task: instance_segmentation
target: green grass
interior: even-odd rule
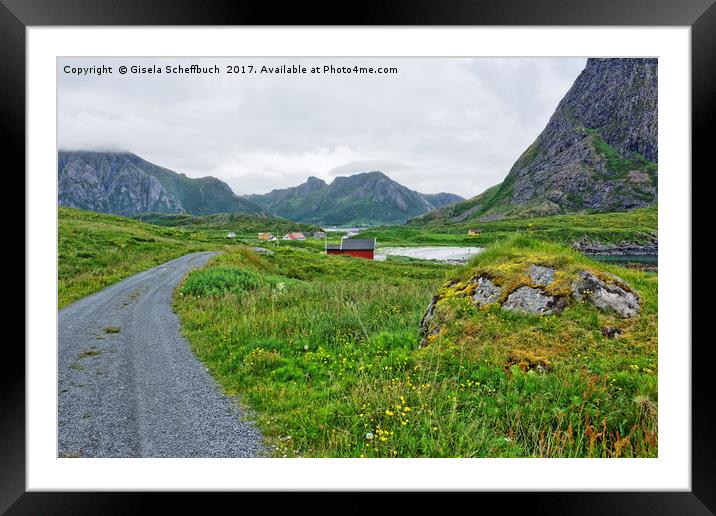
[[[657,275],[596,263],[567,248],[524,236],[495,244],[466,268],[398,260],[379,262],[320,254],[313,249],[279,247],[275,255],[263,256],[244,249],[233,249],[213,259],[205,268],[191,273],[176,291],[174,305],[192,347],[227,393],[239,396],[253,411],[276,456],[343,457],[656,457],[657,357]],[[441,308],[445,331],[427,347],[420,348],[419,322],[431,298],[449,278],[463,279],[473,271],[489,267],[494,273],[515,274],[514,266],[532,261],[560,266],[568,274],[580,266],[617,273],[643,298],[642,314],[626,322],[582,304],[568,307],[561,316],[531,317],[498,310],[478,310],[457,295]],[[602,335],[602,327],[619,326],[623,335],[613,340]],[[530,364],[543,363],[548,372],[539,375]]]
[[[239,233],[250,234],[255,238],[258,232],[272,232],[279,238],[287,232],[300,231],[310,232],[318,229],[316,225],[297,223],[277,216],[236,213],[221,213],[210,215],[198,216],[187,214],[171,214],[149,213],[135,216],[135,219],[155,225],[175,227],[197,230],[219,230],[219,232],[233,231]]]
[[[193,251],[205,250],[216,246],[208,236],[177,229],[156,227],[127,218],[68,208],[58,208],[58,306],[61,308],[81,298],[129,276]]]
[[[657,208],[610,214],[560,216],[484,223],[479,238],[441,228],[379,227],[360,234],[377,237],[380,245],[480,245],[488,247],[465,268],[395,257],[379,262],[322,254],[323,240],[270,244],[256,241],[253,231],[227,242],[224,230],[156,226],[125,218],[63,208],[59,209],[59,307],[132,274],[195,250],[223,250],[205,267],[189,274],[175,292],[174,306],[193,349],[227,393],[239,396],[254,412],[275,456],[357,457],[652,457],[657,455],[657,275],[595,262],[563,245],[585,236],[601,242],[639,241],[656,234]],[[550,264],[560,269],[560,289],[579,268],[616,273],[642,297],[642,314],[630,320],[621,320],[582,304],[571,305],[559,316],[532,317],[493,309],[477,309],[455,290],[438,309],[443,331],[422,349],[419,323],[430,300],[450,281],[463,281],[482,270],[512,288],[521,284],[526,263]],[[244,247],[243,242],[272,248],[275,255],[261,255]],[[601,330],[616,327],[622,331],[618,338],[607,338]]]
[[[401,245],[466,245],[487,246],[506,239],[517,233],[525,233],[536,239],[563,244],[569,246],[575,241],[585,237],[594,242],[614,244],[623,242],[644,243],[657,236],[658,218],[657,206],[624,212],[571,215],[558,215],[525,219],[505,219],[491,222],[444,226],[417,227],[413,226],[383,226],[362,231],[360,237],[376,237],[380,246]],[[477,228],[481,230],[480,236],[468,236],[467,231],[471,228]]]

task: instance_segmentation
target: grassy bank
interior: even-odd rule
[[[206,268],[191,273],[175,294],[175,307],[194,350],[227,393],[238,395],[256,411],[258,422],[277,456],[362,457],[491,457],[656,456],[657,353],[657,275],[595,263],[568,249],[523,238],[496,245],[467,268],[398,260],[379,262],[319,254],[316,250],[282,247],[269,257],[243,249],[233,249],[212,260]],[[456,299],[444,333],[425,348],[420,348],[419,322],[431,298],[448,279],[477,267],[500,266],[517,261],[546,259],[565,264],[594,267],[621,275],[643,298],[643,311],[632,321],[624,322],[580,304],[568,307],[560,316],[532,317],[499,310],[478,310]],[[608,325],[619,325],[623,335],[611,340],[600,331]],[[542,360],[547,373],[537,374],[529,363]]]
[[[657,236],[658,216],[657,207],[653,207],[625,212],[575,215],[557,215],[553,216],[517,219],[510,219],[479,223],[444,225],[435,224],[377,227],[361,232],[361,236],[376,237],[381,245],[469,245],[486,246],[506,239],[519,232],[541,240],[558,243],[569,246],[575,241],[585,238],[603,244],[615,244],[623,242],[646,243]],[[467,230],[475,227],[482,233],[478,236],[467,236]]]
[[[193,251],[205,250],[218,244],[204,235],[173,228],[161,228],[127,218],[67,208],[58,208],[58,304],[60,308],[131,275]]]

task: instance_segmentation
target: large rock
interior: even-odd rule
[[[635,242],[625,241],[614,244],[606,244],[591,240],[585,235],[579,240],[573,241],[572,246],[575,249],[587,255],[611,255],[628,256],[649,255],[658,256],[658,238],[656,234],[640,233],[639,238],[640,242]]]
[[[424,337],[420,343],[420,347],[426,346],[429,342],[428,337],[439,333],[439,327],[436,326],[431,328],[434,316],[434,312],[439,296],[434,295],[421,321],[421,333]]]
[[[561,270],[560,274],[567,274],[574,277],[570,289],[554,284],[557,268],[534,264],[525,264],[524,268],[520,268],[512,277],[503,278],[499,285],[484,272],[476,274],[473,278],[467,281],[453,280],[445,284],[437,295],[433,296],[421,321],[421,347],[427,345],[441,333],[441,327],[436,320],[436,312],[439,313],[441,304],[452,299],[469,298],[476,307],[495,305],[503,310],[518,312],[531,315],[559,315],[568,305],[578,302],[587,302],[606,312],[613,312],[624,318],[632,317],[640,313],[640,299],[620,277],[603,271],[596,273],[585,270],[579,270],[575,273],[569,270]],[[604,335],[609,338],[617,337],[621,330],[615,327],[604,329]],[[520,281],[519,285],[504,298],[505,289],[516,280]],[[529,282],[524,278],[529,276]]]
[[[638,296],[622,287],[619,283],[623,283],[617,276],[609,275],[616,281],[605,281],[588,271],[582,270],[577,273],[578,278],[571,285],[573,295],[577,300],[589,302],[601,310],[607,312],[612,311],[624,318],[632,317],[640,313],[640,301]]]
[[[266,248],[260,247],[250,247],[249,249],[255,252],[260,254],[271,255],[276,254],[271,250]]]
[[[560,313],[566,304],[566,300],[556,296],[550,296],[540,289],[524,286],[519,288],[510,294],[502,305],[502,309],[532,314],[540,314],[544,315]]]
[[[550,284],[554,279],[555,269],[553,268],[537,265],[532,264],[528,270],[528,275],[534,284],[540,286],[546,286]]]
[[[496,303],[499,299],[503,290],[489,279],[484,277],[480,277],[476,280],[477,286],[472,296],[473,303],[477,306],[481,306]]]

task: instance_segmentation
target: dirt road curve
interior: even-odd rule
[[[58,451],[60,457],[252,457],[262,450],[260,433],[252,422],[243,421],[240,407],[231,399],[221,394],[214,381],[189,348],[188,342],[180,335],[178,318],[171,310],[172,291],[189,269],[203,265],[214,253],[205,252],[187,255],[131,277],[64,308],[59,314],[58,420],[59,424]]]

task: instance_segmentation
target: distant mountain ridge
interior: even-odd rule
[[[658,72],[658,59],[620,58],[616,59],[588,59],[586,66],[557,107],[545,128],[514,164],[503,182],[470,199],[434,211],[410,221],[414,225],[438,225],[486,221],[509,217],[541,216],[559,213],[624,211],[653,205],[657,202],[658,172],[657,88]]]
[[[58,155],[58,205],[118,215],[132,216],[144,213],[188,213],[194,215],[205,215],[228,212],[263,214],[262,209],[247,199],[237,196],[225,182],[213,177],[191,178],[151,163],[134,154],[127,152],[60,151]]]
[[[118,215],[133,216],[144,214],[187,214],[201,216],[222,213],[241,213],[257,215],[275,215],[298,222],[313,224],[387,224],[402,223],[411,218],[447,204],[464,200],[461,196],[449,193],[423,194],[409,189],[377,171],[336,178],[330,185],[318,178],[312,176],[304,183],[295,187],[274,190],[264,195],[236,195],[226,183],[214,177],[191,178],[151,163],[130,152],[60,151],[58,155],[58,205]]]
[[[396,182],[380,171],[373,171],[337,177],[329,184],[318,178],[312,176],[304,183],[295,187],[274,190],[264,195],[253,194],[244,197],[274,214],[293,220],[306,223],[342,225],[349,224],[402,224],[408,219],[453,202],[462,201],[462,197],[452,193],[424,194],[411,190]]]

